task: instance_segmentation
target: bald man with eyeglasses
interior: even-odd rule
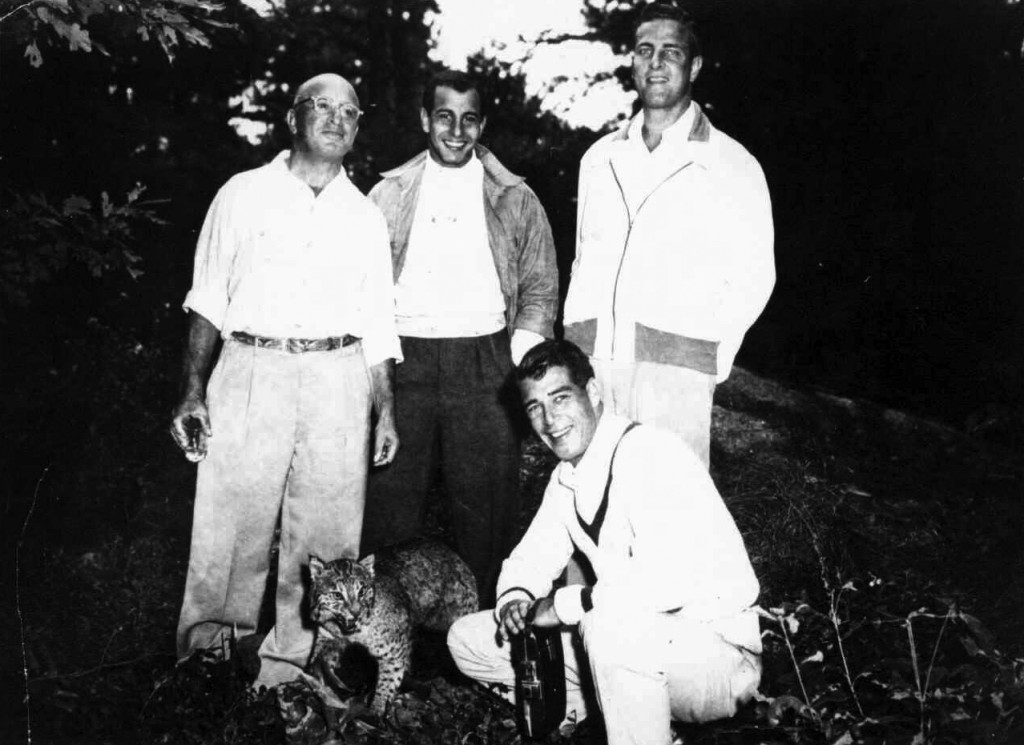
[[[266,586],[275,527],[280,526],[274,626],[259,647],[260,669],[255,685],[275,686],[298,677],[309,656],[313,635],[301,617],[303,590],[301,570],[310,553],[326,557],[358,557],[368,462],[383,466],[394,459],[399,446],[393,400],[394,361],[402,359],[395,323],[388,231],[382,214],[349,180],[342,164],[358,133],[359,103],[353,87],[342,77],[324,73],[300,85],[286,119],[293,145],[265,166],[236,175],[219,191],[209,210],[197,245],[193,283],[183,305],[190,319],[183,363],[181,397],[172,414],[171,435],[190,461],[199,462],[189,568],[176,642],[180,659],[200,650],[228,651],[232,635],[243,637],[255,633]]]

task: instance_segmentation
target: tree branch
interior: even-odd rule
[[[2,23],[15,14],[20,11],[38,3],[41,0],[29,0],[0,17],[0,23]]]
[[[595,30],[591,30],[583,33],[566,33],[554,34],[550,32],[545,32],[535,39],[527,39],[521,35],[517,38],[521,42],[538,44],[558,44],[569,41],[606,41],[603,34]]]
[[[21,552],[30,521],[34,513],[38,499],[40,488],[52,464],[52,462],[44,468],[36,484],[31,504],[25,518],[15,552],[15,601],[19,627],[22,656],[22,669],[25,687],[26,727],[27,742],[31,742],[31,698],[29,688],[29,678],[27,648],[23,610],[21,606],[20,585],[20,573],[21,567],[20,560]]]

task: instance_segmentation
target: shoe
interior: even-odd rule
[[[583,717],[578,717],[577,711],[574,709],[568,712],[566,717],[559,725],[557,730],[560,737],[571,737],[575,732],[577,728],[585,719],[585,713]]]

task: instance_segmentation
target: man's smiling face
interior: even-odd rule
[[[461,167],[469,161],[486,124],[486,118],[481,115],[480,97],[476,90],[461,92],[445,86],[439,86],[435,89],[432,110],[421,109],[421,123],[424,131],[428,136],[428,146],[431,157],[443,167]]]
[[[599,390],[596,380],[592,377],[583,388],[573,382],[567,369],[562,366],[551,366],[538,381],[531,378],[522,379],[519,384],[522,401],[532,428],[540,438],[559,459],[577,465],[589,446],[597,427],[602,408]]]
[[[645,109],[677,109],[680,113],[688,107],[692,94],[692,84],[699,74],[702,58],[691,56],[690,45],[680,24],[673,20],[657,19],[641,24],[637,30],[633,54],[632,69],[634,84]]]

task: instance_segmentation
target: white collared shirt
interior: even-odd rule
[[[505,329],[505,304],[489,243],[484,210],[483,180],[484,176],[482,164],[475,154],[465,165],[457,168],[439,166],[432,158],[427,157],[409,239],[409,246],[402,272],[396,285],[396,318],[400,335],[433,338],[482,336]]]
[[[236,175],[221,188],[210,207],[196,249],[193,284],[183,306],[200,313],[219,329],[226,340],[235,330],[268,337],[313,339],[350,334],[362,338],[364,356],[369,365],[391,358],[402,360],[394,319],[394,297],[388,233],[383,215],[349,180],[343,169],[318,195],[287,168],[289,152],[284,150],[268,165]]]

